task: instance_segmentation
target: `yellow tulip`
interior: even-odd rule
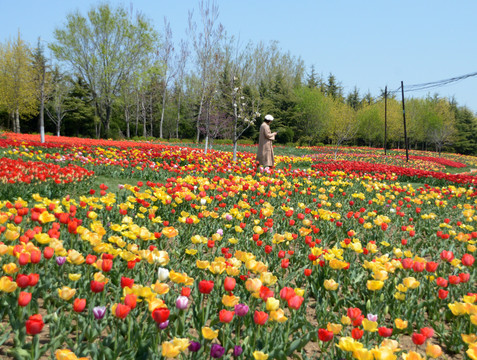
[[[260,351],[254,351],[253,354],[255,360],[267,360],[269,356],[269,355],[264,353]]]
[[[12,241],[16,240],[20,235],[17,231],[13,231],[9,229],[8,228],[5,232],[5,235],[4,235],[7,240]]]
[[[15,273],[19,271],[19,270],[18,266],[14,263],[9,263],[4,265],[3,264],[3,268],[2,266],[4,272],[10,275]]]
[[[335,280],[334,279],[324,280],[324,286],[326,290],[333,291],[337,290],[337,289],[339,286],[339,284],[335,282]]]
[[[411,351],[407,354],[402,354],[403,359],[406,360],[424,360],[419,353],[413,352],[415,351]]]
[[[80,274],[78,274],[70,273],[68,276],[71,281],[76,281],[80,279],[82,275]]]
[[[220,330],[212,330],[211,328],[207,327],[203,327],[202,330],[202,334],[204,338],[208,340],[212,340],[218,337],[219,331]]]
[[[361,348],[354,351],[353,352],[353,356],[355,359],[362,360],[373,360],[374,358],[373,351],[371,351],[365,348]]]
[[[382,289],[384,282],[383,281],[375,280],[368,280],[367,282],[367,286],[368,290],[375,291]]]
[[[186,338],[174,338],[172,342],[174,346],[179,347],[180,351],[185,351],[188,347],[190,344],[190,340]]]
[[[176,347],[172,342],[164,342],[162,345],[162,356],[166,357],[167,358],[174,358],[180,354],[180,349],[177,345]]]
[[[328,323],[327,326],[327,330],[333,332],[334,336],[335,335],[341,334],[340,333],[342,329],[342,325],[340,324],[332,323]]]
[[[236,296],[232,295],[223,295],[222,300],[223,305],[227,307],[233,307],[239,303],[240,298]]]
[[[426,348],[426,355],[435,359],[436,358],[440,357],[443,353],[443,352],[440,346],[438,345],[434,345],[429,342],[428,341]]]
[[[269,311],[275,311],[279,308],[280,304],[279,300],[274,298],[275,297],[269,297],[266,302],[266,310]]]
[[[341,318],[341,323],[344,325],[350,325],[351,323],[351,319],[347,316],[343,315]]]
[[[365,318],[362,323],[363,327],[364,330],[370,332],[375,332],[377,331],[378,323],[374,321],[369,321],[369,320]]]
[[[78,359],[76,355],[70,350],[66,349],[62,349],[64,350],[56,350],[55,354],[55,358],[58,360],[76,360]]]
[[[477,360],[477,343],[475,343],[470,345],[468,350],[466,352],[467,356],[469,356],[469,358],[473,360]]]
[[[396,318],[394,322],[397,329],[403,330],[407,328],[408,326],[408,321],[400,319],[401,318]]]
[[[336,346],[342,350],[348,352],[353,352],[359,349],[363,348],[363,344],[354,340],[352,337],[341,337],[338,344]]]
[[[284,315],[284,311],[283,309],[279,309],[275,311],[271,311],[270,314],[269,320],[272,321],[279,322],[277,323],[282,323],[288,320],[288,318]]]
[[[412,289],[416,289],[420,284],[419,280],[418,282],[414,277],[408,277],[404,279],[403,280],[403,284],[408,288]]]
[[[166,236],[168,238],[172,238],[178,235],[178,230],[173,227],[166,227],[162,230],[162,234]]]
[[[169,285],[158,281],[153,285],[150,287],[154,290],[153,291],[160,295],[163,295],[168,293],[169,291]]]
[[[461,334],[461,336],[464,342],[468,344],[471,344],[477,342],[477,335],[475,334],[468,334],[470,335],[465,334]]]
[[[76,289],[72,289],[66,286],[64,286],[60,289],[58,289],[58,293],[60,298],[67,301],[71,299],[75,294],[76,293]]]
[[[10,293],[16,290],[18,286],[17,287],[17,283],[15,281],[11,281],[7,276],[4,276],[0,278],[0,291],[8,293]]]
[[[196,263],[197,268],[202,269],[207,269],[209,266],[209,261],[207,261],[197,260]]]
[[[247,279],[246,283],[245,284],[246,289],[250,292],[255,292],[259,291],[262,285],[262,283],[260,279],[256,278],[251,278],[253,279]]]

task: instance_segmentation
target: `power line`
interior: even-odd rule
[[[463,80],[470,77],[477,76],[477,72],[471,73],[447,79],[419,84],[407,85],[405,89],[407,93],[408,92],[426,90],[440,87],[456,82]],[[401,86],[395,90],[389,91],[390,94],[396,93],[401,91]]]

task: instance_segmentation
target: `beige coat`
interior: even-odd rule
[[[272,141],[275,140],[275,133],[272,133],[269,126],[266,122],[263,122],[260,128],[259,142],[256,160],[258,161],[260,165],[266,167],[270,167],[274,166],[274,154],[272,145]]]

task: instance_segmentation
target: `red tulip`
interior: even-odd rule
[[[87,255],[85,260],[86,264],[90,265],[96,262],[97,258],[97,256],[89,254]]]
[[[393,329],[392,328],[380,327],[378,329],[378,334],[382,337],[390,337],[392,335],[393,331]]]
[[[76,298],[73,303],[73,310],[78,313],[83,312],[86,306],[86,299],[84,299]]]
[[[108,272],[112,269],[113,263],[114,262],[110,259],[103,259],[102,262],[102,269],[104,272]]]
[[[34,286],[38,283],[40,276],[39,278],[39,274],[33,273],[32,273],[28,275],[29,282],[29,286]]]
[[[129,306],[132,310],[133,309],[136,307],[137,303],[137,296],[134,294],[130,294],[126,295],[126,296],[124,300],[125,304],[125,305]]]
[[[443,250],[440,255],[440,258],[444,261],[450,262],[454,259],[454,255],[452,251]]]
[[[191,293],[191,288],[187,287],[182,287],[181,292],[181,296],[189,297]]]
[[[432,328],[428,327],[423,327],[425,328],[421,328],[420,333],[426,337],[426,339],[428,339],[432,338],[434,334],[434,330]]]
[[[157,324],[163,323],[164,322],[168,320],[170,314],[170,310],[166,308],[157,308],[153,310],[152,315],[153,318]]]
[[[220,322],[225,323],[229,323],[233,320],[234,312],[235,311],[229,311],[224,309],[219,312],[219,318]]]
[[[236,281],[234,278],[230,277],[226,277],[224,281],[224,289],[229,292],[233,291],[236,285]]]
[[[274,295],[273,291],[269,289],[269,288],[265,286],[261,286],[259,293],[260,298],[265,302],[266,302],[268,298],[273,297]]]
[[[259,325],[263,325],[267,322],[268,318],[268,314],[265,312],[260,311],[256,310],[254,314],[254,322]]]
[[[461,273],[460,272],[459,277],[461,283],[466,283],[468,282],[470,278],[470,274],[468,273]]]
[[[324,342],[328,342],[332,340],[334,335],[332,331],[327,331],[329,330],[320,328],[318,331],[318,336],[320,340]]]
[[[30,252],[31,259],[31,263],[39,263],[41,261],[41,257],[42,255],[41,251],[35,250]]]
[[[19,288],[23,289],[29,286],[30,281],[28,276],[23,274],[18,274],[16,278],[16,282]]]
[[[439,277],[436,279],[436,283],[439,287],[443,287],[444,288],[448,286],[448,281],[445,279],[441,277]]]
[[[21,266],[23,266],[31,262],[31,257],[29,253],[21,253],[18,259],[20,267]]]
[[[467,254],[467,253],[463,255],[461,261],[464,266],[468,266],[469,267],[473,265],[475,260],[473,256],[471,254]]]
[[[125,277],[121,277],[121,288],[127,287],[132,288],[134,284],[134,279],[132,279]]]
[[[439,264],[435,262],[427,262],[426,265],[426,271],[429,272],[436,272],[437,268]]]
[[[92,280],[90,284],[90,287],[91,291],[95,293],[99,293],[103,291],[104,289],[105,284],[104,282],[100,282],[98,281]]]
[[[402,261],[401,262],[404,269],[409,269],[411,268],[413,264],[413,260],[410,258],[405,258],[400,260]]]
[[[296,295],[292,297],[287,301],[289,308],[294,309],[296,310],[300,308],[304,300],[304,298]]]
[[[304,275],[307,277],[311,275],[312,274],[312,270],[310,269],[304,269]]]
[[[421,262],[414,262],[412,266],[413,271],[416,272],[423,272],[425,268],[425,264]]]
[[[45,247],[44,252],[43,250],[43,255],[45,258],[46,259],[51,259],[49,258],[53,257],[54,253],[54,249],[50,247]]]
[[[449,283],[453,285],[456,285],[460,283],[460,277],[455,275],[450,275],[449,278]]]
[[[116,317],[123,319],[128,315],[131,309],[129,306],[118,303],[115,312]]]
[[[414,344],[418,345],[422,345],[426,340],[426,336],[420,333],[413,333],[412,336],[412,340]]]
[[[439,289],[438,292],[438,297],[443,300],[444,299],[446,299],[449,293],[450,292],[442,289]]]
[[[32,298],[32,294],[27,292],[22,292],[24,291],[20,292],[18,300],[18,305],[22,307],[23,307],[27,306],[30,302]]]
[[[293,288],[288,287],[284,287],[280,292],[280,298],[283,300],[287,301],[292,297],[296,295],[296,294]]]
[[[39,333],[40,333],[44,326],[44,323],[40,314],[36,314],[29,317],[25,324],[26,328],[26,331],[28,335],[35,335]]]
[[[357,340],[361,339],[364,333],[364,331],[356,327],[357,328],[353,328],[352,332],[351,330],[351,335],[353,339]]]
[[[199,282],[199,292],[203,294],[210,294],[214,286],[214,282],[212,281],[203,280]]]

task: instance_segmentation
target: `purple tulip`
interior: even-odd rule
[[[211,348],[210,355],[212,358],[220,358],[224,355],[225,351],[224,347],[218,344],[212,344]]]
[[[106,311],[106,307],[104,306],[98,306],[93,308],[93,312],[95,319],[99,320],[103,318],[105,315]]]
[[[243,350],[243,348],[242,347],[237,345],[237,346],[234,347],[233,354],[234,357],[238,357],[242,354]]]
[[[189,348],[188,346],[189,351],[194,352],[198,352],[200,350],[201,346],[202,345],[198,342],[192,341],[189,346]]]
[[[59,266],[63,265],[66,261],[66,257],[58,256],[57,258],[56,256],[56,261]]]
[[[161,323],[157,325],[159,328],[159,329],[163,330],[167,328],[169,324],[169,320],[165,320],[167,321]]]
[[[248,312],[249,311],[249,307],[247,305],[243,304],[237,304],[234,309],[237,316],[241,317],[245,316]]]

